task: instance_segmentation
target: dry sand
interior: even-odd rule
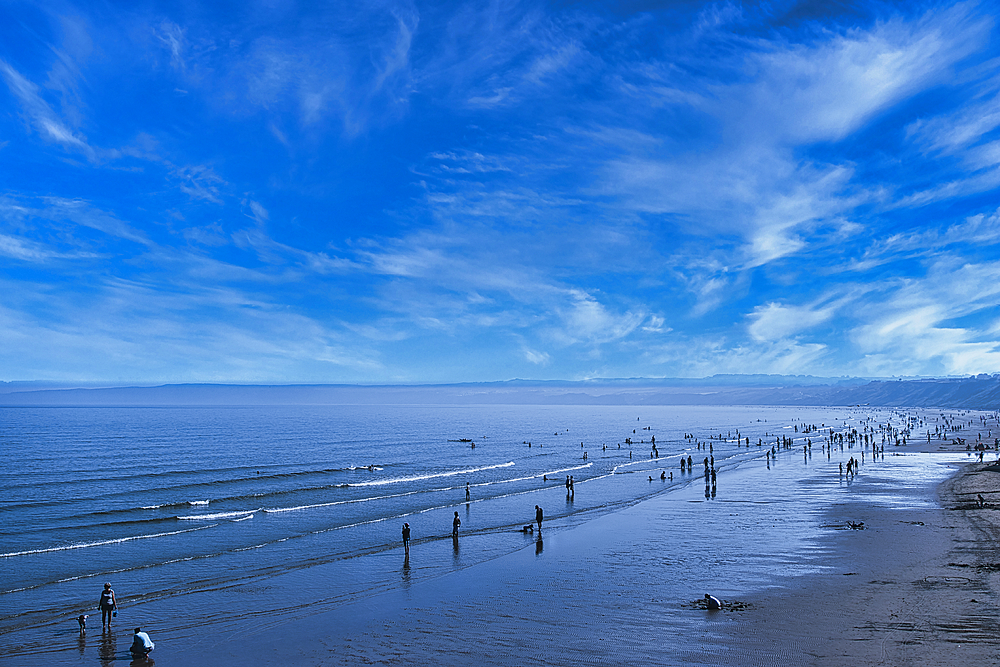
[[[937,489],[938,509],[892,509],[868,503],[864,497],[830,510],[831,522],[845,518],[866,523],[866,530],[845,529],[832,537],[836,544],[833,573],[802,578],[802,586],[752,600],[752,609],[737,614],[739,622],[733,623],[729,650],[745,659],[727,664],[771,664],[766,656],[781,655],[793,665],[1000,665],[1000,627],[996,592],[1000,574],[1000,464],[967,463]],[[987,506],[980,509],[975,498],[980,492],[987,500]],[[965,459],[964,450],[955,461]]]

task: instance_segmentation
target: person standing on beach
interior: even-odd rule
[[[459,513],[456,511],[454,512],[452,538],[457,539],[458,535],[458,531],[461,524],[461,521],[459,517]]]
[[[110,583],[105,583],[103,592],[101,594],[98,607],[102,612],[102,628],[110,629],[111,621],[113,614],[117,608],[117,604],[114,592]]]
[[[467,481],[465,488],[465,496],[467,501],[471,500],[470,499],[470,487],[468,482]]]
[[[409,554],[410,528],[408,523],[404,523],[402,527],[402,540],[403,540],[405,556],[408,558]]]
[[[543,510],[537,504],[535,507],[535,521],[537,522],[539,534],[541,532],[543,517]]]

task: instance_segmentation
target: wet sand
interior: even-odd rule
[[[897,449],[905,455],[867,463],[851,485],[839,480],[834,494],[826,477],[832,466],[818,457],[801,484],[822,486],[812,496],[808,490],[765,489],[770,471],[754,463],[721,479],[718,500],[704,500],[699,480],[687,488],[566,530],[547,526],[542,542],[529,536],[522,551],[431,579],[422,578],[417,549],[408,567],[398,565],[403,588],[331,611],[290,621],[262,616],[259,631],[249,636],[208,634],[169,651],[169,664],[227,664],[604,665],[692,664],[701,665],[943,665],[996,664],[1000,638],[995,591],[1000,578],[1000,467],[971,463],[963,449],[921,464],[941,468],[932,484],[918,481],[902,490],[879,475],[905,463],[920,445]],[[768,576],[749,588],[745,577],[735,591],[726,580],[745,570],[761,570]],[[698,604],[706,591],[724,599],[725,610],[710,613]],[[980,492],[995,505],[980,509],[973,499]],[[810,534],[805,544],[790,544],[799,530]],[[451,549],[450,540],[421,548]],[[461,542],[460,550],[477,548],[472,538]],[[847,522],[864,522],[864,529],[851,529]],[[941,452],[937,442],[922,451]],[[795,464],[791,458],[774,466]]]
[[[167,635],[155,625],[184,612],[151,606],[144,613],[157,648],[153,656],[158,665],[566,665],[910,665],[996,664],[1000,640],[996,592],[1000,578],[1000,465],[977,463],[964,451],[934,442],[895,448],[879,461],[867,460],[854,480],[836,474],[838,457],[861,456],[858,447],[831,458],[783,451],[769,469],[761,459],[719,475],[717,498],[705,498],[702,478],[695,474],[689,486],[573,526],[546,520],[543,536],[525,535],[523,550],[465,567],[462,554],[485,550],[496,535],[463,535],[456,550],[450,538],[415,544],[408,564],[401,547],[357,564],[395,572],[400,586],[351,603],[270,614],[297,604],[295,591],[319,591],[350,569],[308,568],[280,586],[261,582],[259,609],[251,623],[236,627],[212,623]],[[121,665],[129,634],[122,627],[105,652],[97,629],[75,652],[82,663],[92,664],[95,645]],[[69,664],[75,656],[59,651],[17,664]],[[706,592],[723,599],[724,610],[711,613],[700,604]],[[425,563],[452,560],[452,572]],[[217,604],[225,605],[230,591],[215,592]],[[559,508],[546,506],[546,516],[557,516]],[[982,493],[988,506],[979,507],[975,496]],[[586,494],[587,484],[578,484],[576,494]],[[524,523],[534,517],[529,506]]]
[[[936,488],[939,507],[928,509],[892,509],[871,505],[865,495],[829,511],[831,523],[846,517],[865,522],[866,530],[844,530],[830,536],[836,550],[830,574],[805,577],[794,587],[752,599],[753,609],[738,616],[728,648],[743,657],[765,656],[780,646],[780,654],[802,665],[938,665],[997,664],[1000,635],[996,592],[1000,567],[1000,509],[979,509],[973,501],[976,493],[991,491],[1000,501],[1000,475],[997,471],[983,472],[985,464],[963,463],[958,472]],[[771,664],[767,661],[735,660],[741,664]],[[959,463],[965,459],[964,453],[954,459]]]

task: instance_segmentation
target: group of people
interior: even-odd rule
[[[409,548],[411,536],[411,529],[408,522],[404,522],[401,530],[405,556],[407,559],[409,556]],[[452,522],[452,538],[457,541],[461,522],[458,511],[455,511]],[[537,523],[539,535],[541,532],[543,517],[543,509],[539,506],[535,504],[535,522]]]
[[[117,616],[118,605],[115,593],[110,583],[105,583],[99,600],[98,607],[102,613],[102,630],[110,632],[112,620]],[[139,627],[134,627],[133,641],[129,651],[134,658],[146,658],[155,646],[148,634]],[[89,616],[85,614],[78,617],[81,636],[86,632],[86,621]]]

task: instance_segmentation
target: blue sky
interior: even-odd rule
[[[701,377],[718,373],[781,373],[829,376],[954,375],[1000,371],[1000,37],[993,3],[764,2],[466,3],[141,2],[0,3],[0,380],[147,382],[339,382],[394,383],[614,377]]]

